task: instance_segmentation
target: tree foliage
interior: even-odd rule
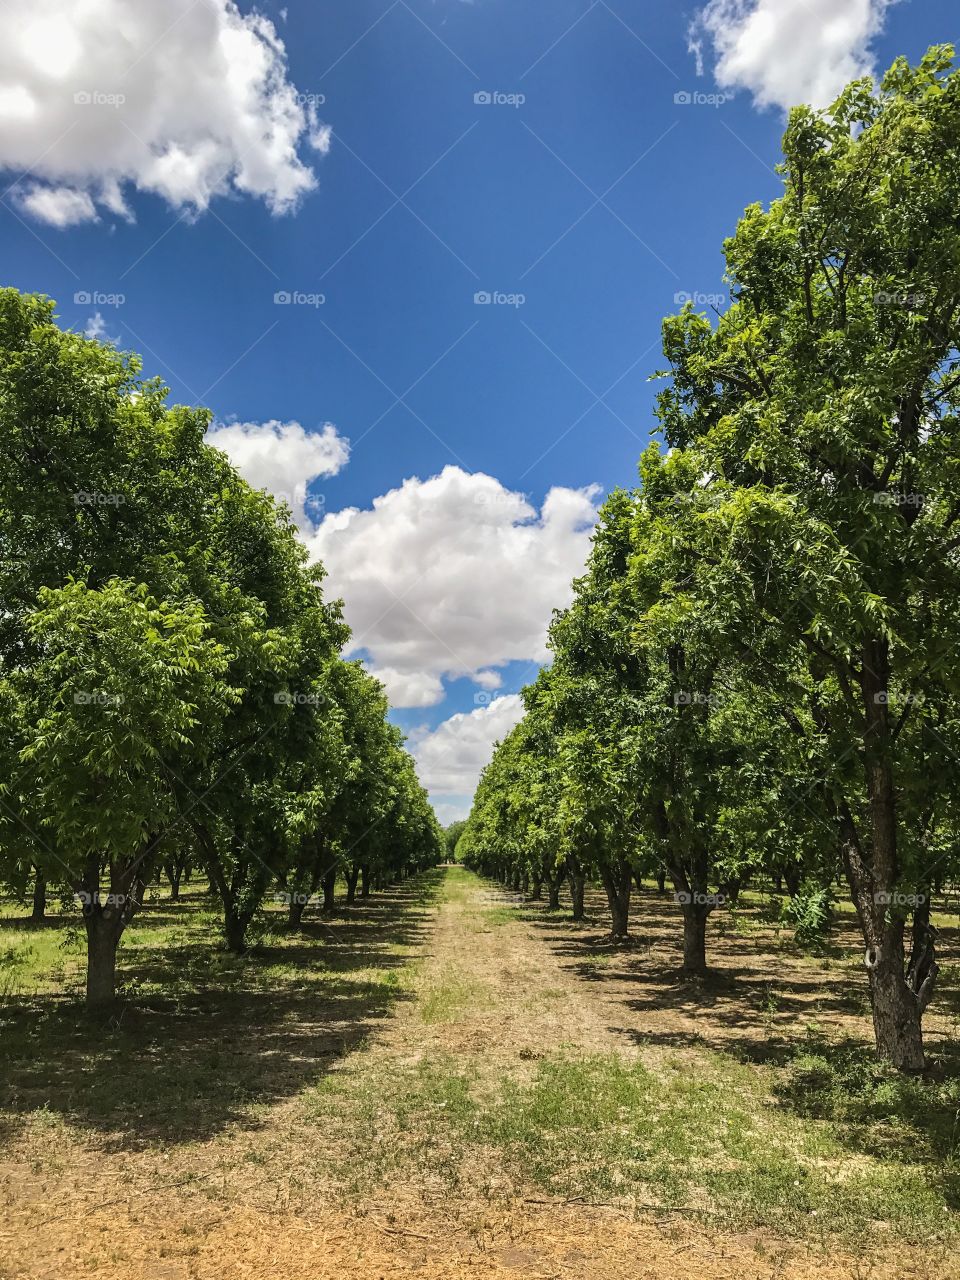
[[[205,869],[223,902],[226,943],[238,951],[268,890],[300,885],[320,868],[332,900],[335,877],[359,860],[380,880],[429,864],[442,853],[441,833],[376,682],[341,655],[349,636],[338,605],[324,600],[322,567],[310,564],[286,509],[245,483],[221,454],[204,443],[208,412],[167,406],[165,387],[141,378],[138,358],[58,327],[49,299],[0,290],[0,849],[0,878],[22,892],[32,880],[70,891],[81,904],[88,942],[88,1004],[108,1004],[114,997],[117,944],[159,862],[188,859]]]
[[[522,797],[525,773],[546,772],[556,858],[575,856],[604,880],[618,926],[615,898],[633,870],[667,869],[684,916],[686,967],[705,964],[704,924],[711,908],[759,868],[787,878],[797,894],[826,904],[837,867],[842,867],[863,935],[878,1051],[906,1071],[923,1067],[921,1019],[936,982],[935,933],[928,916],[931,889],[956,870],[960,572],[960,86],[951,49],[934,48],[916,68],[899,59],[876,88],[868,81],[853,82],[827,112],[794,109],[783,140],[783,195],[768,208],[750,206],[724,247],[732,304],[714,320],[687,307],[663,323],[666,387],[657,401],[665,451],[653,446],[642,458],[640,488],[608,500],[573,605],[553,623],[554,667],[527,693],[528,719],[500,749],[483,782],[462,842],[478,865],[515,865],[542,845],[544,827]]]

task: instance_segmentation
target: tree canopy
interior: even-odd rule
[[[242,480],[222,454],[204,443],[208,411],[167,406],[164,386],[141,378],[138,358],[57,326],[50,299],[0,290],[0,852],[0,878],[22,890],[31,873],[76,895],[88,934],[88,1004],[108,1004],[114,997],[117,944],[158,864],[186,858],[203,867],[223,902],[226,944],[242,951],[249,926],[268,891],[324,877],[330,901],[338,872],[354,887],[361,871],[376,880],[431,864],[442,854],[442,834],[376,681],[341,655],[350,636],[338,603],[324,599],[322,566],[311,565],[286,508]]]
[[[553,668],[526,693],[527,719],[499,749],[483,779],[461,846],[477,866],[507,874],[546,855],[557,866],[584,865],[605,880],[616,934],[625,932],[631,875],[663,869],[673,882],[684,925],[684,966],[703,970],[707,915],[761,869],[827,887],[842,872],[862,930],[878,1051],[906,1071],[923,1067],[921,1020],[936,982],[935,933],[929,922],[930,888],[955,872],[960,600],[960,82],[950,48],[933,48],[915,68],[899,59],[876,88],[867,80],[853,82],[827,112],[795,108],[783,139],[783,194],[766,209],[751,205],[724,246],[732,303],[712,320],[689,305],[663,323],[666,386],[657,400],[662,443],[644,453],[637,490],[613,494],[603,510],[585,575],[552,629]]]

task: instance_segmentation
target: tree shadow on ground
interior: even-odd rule
[[[122,954],[124,995],[113,1017],[92,1019],[77,1002],[53,995],[11,1000],[0,1011],[0,1104],[9,1115],[45,1109],[95,1131],[104,1150],[128,1150],[198,1141],[234,1123],[258,1127],[257,1108],[284,1100],[312,1086],[377,1027],[397,1001],[406,998],[399,976],[408,950],[426,936],[429,901],[442,877],[429,872],[420,883],[413,881],[386,891],[346,919],[310,922],[288,939],[273,935],[242,958],[222,953],[212,935],[165,948],[162,939]]]
[[[60,916],[47,916],[41,921],[35,921],[28,917],[0,917],[0,930],[10,930],[29,934],[51,930],[62,929],[71,923],[80,923],[79,913],[75,921],[71,916],[65,914]]]
[[[857,962],[863,945],[854,918],[839,918],[821,955],[809,955],[777,935],[769,905],[744,903],[722,923],[714,916],[708,935],[708,973],[693,979],[681,971],[681,923],[673,899],[650,890],[635,896],[632,930],[641,947],[598,947],[595,935],[606,905],[595,888],[588,892],[588,920],[573,923],[569,911],[549,912],[528,901],[520,912],[540,933],[565,968],[587,982],[611,1012],[611,1031],[640,1049],[713,1051],[738,1063],[768,1069],[772,1105],[798,1116],[826,1122],[839,1145],[861,1154],[928,1165],[948,1205],[960,1208],[960,1178],[953,1164],[960,1150],[960,1047],[947,1029],[947,1018],[960,1008],[960,990],[951,964],[935,998],[940,1018],[927,1030],[933,1063],[925,1078],[903,1077],[875,1060],[867,983]],[[941,929],[938,951],[948,961],[957,959],[957,930]]]

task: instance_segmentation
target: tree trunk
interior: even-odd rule
[[[878,1056],[890,1061],[894,1067],[903,1072],[921,1072],[925,1064],[921,1025],[921,1008],[917,995],[910,987],[904,975],[902,950],[898,956],[894,947],[891,954],[884,954],[882,948],[872,952],[868,949],[867,956],[874,1024]]]
[[[360,872],[359,866],[353,865],[346,873],[346,905],[351,906],[355,903],[357,887],[357,883]]]
[[[367,899],[370,895],[370,877],[368,865],[362,865],[361,870],[361,889],[360,893],[361,899]]]
[[[660,895],[666,892],[666,869],[661,866],[656,875],[657,890]]]
[[[791,898],[795,898],[800,891],[802,884],[802,873],[799,867],[793,866],[789,866],[784,869],[783,878],[786,883],[788,892]]]
[[[247,951],[246,932],[253,915],[253,911],[241,910],[233,901],[230,905],[224,904],[224,931],[227,949],[234,954],[243,954]]]
[[[335,887],[337,870],[336,865],[334,865],[326,870],[322,878],[323,902],[322,910],[328,914],[332,913],[335,908]]]
[[[681,902],[684,928],[684,953],[683,968],[685,972],[693,974],[702,974],[706,972],[706,957],[705,953],[706,925],[709,912],[709,905],[691,902]]]
[[[889,863],[875,855],[871,865],[865,860],[849,808],[842,806],[840,820],[843,861],[866,946],[864,962],[869,978],[877,1056],[903,1072],[920,1072],[925,1066],[922,1033],[922,1016],[932,995],[938,969],[934,956],[935,933],[922,909],[914,919],[915,932],[910,963],[906,970],[903,938],[905,922],[897,912],[888,909],[892,896]]]
[[[41,871],[37,868],[34,882],[31,919],[32,923],[41,923],[45,920],[45,916],[47,900],[46,896],[47,882],[45,877]]]
[[[184,861],[177,859],[172,859],[166,863],[165,869],[171,888],[170,897],[170,901],[178,901],[180,896],[180,884],[184,869]]]
[[[117,918],[106,918],[101,909],[95,908],[85,918],[87,947],[86,1005],[91,1011],[111,1007],[116,998],[116,961],[119,939],[122,928]]]
[[[572,903],[572,917],[574,921],[583,921],[585,914],[584,898],[585,894],[585,874],[579,864],[571,860],[568,864],[568,870],[567,874]]]
[[[151,861],[159,836],[153,836],[148,842],[144,853],[127,863],[111,863],[109,869],[109,893],[100,896],[100,859],[93,855],[87,860],[83,877],[74,886],[83,903],[83,915],[87,942],[86,1007],[91,1010],[103,1009],[112,1005],[116,998],[116,958],[120,937],[142,900],[143,890],[151,875]]]
[[[559,910],[560,904],[560,892],[561,878],[558,874],[548,877],[548,910],[553,911]]]
[[[300,928],[306,907],[317,892],[322,871],[320,859],[323,855],[323,847],[322,842],[314,851],[314,855],[311,861],[310,875],[305,889],[301,891],[294,890],[290,896],[288,923],[290,930],[296,930]],[[299,878],[294,878],[294,884],[303,883]]]
[[[724,900],[734,905],[738,903],[739,897],[743,883],[741,878],[736,877],[728,880],[721,885],[721,890]]]
[[[542,898],[542,880],[538,877],[533,880],[530,895],[530,901],[540,901]]]
[[[604,864],[601,876],[607,895],[612,920],[611,937],[615,940],[623,939],[628,936],[631,889],[632,878],[630,868],[625,863],[619,862],[614,864]]]

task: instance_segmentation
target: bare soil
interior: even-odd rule
[[[833,1036],[863,1039],[869,1035],[868,1012],[848,980],[857,950],[851,924],[840,928],[834,956],[815,961],[797,954],[753,913],[710,930],[712,977],[692,987],[679,973],[678,937],[670,906],[651,891],[637,907],[636,946],[615,948],[604,942],[602,905],[594,897],[589,921],[578,925],[475,881],[429,905],[404,902],[405,888],[393,890],[392,905],[409,921],[401,952],[412,965],[407,988],[386,1014],[358,1020],[342,996],[328,1006],[297,1004],[291,1021],[249,1010],[249,1022],[216,1048],[229,1060],[277,1075],[272,1096],[254,1106],[215,1109],[215,1121],[187,1129],[118,1130],[59,1115],[46,1124],[5,1111],[0,1127],[0,1280],[106,1277],[116,1280],[285,1280],[525,1277],[630,1280],[700,1276],[732,1279],[923,1280],[960,1275],[950,1250],[887,1252],[868,1258],[767,1233],[719,1233],[704,1229],[703,1219],[653,1208],[638,1219],[613,1205],[566,1201],[510,1183],[490,1152],[491,1167],[468,1169],[455,1198],[427,1169],[404,1175],[402,1158],[380,1184],[358,1196],[344,1193],[337,1162],[350,1161],[351,1089],[332,1097],[329,1126],[316,1124],[317,1086],[326,1077],[360,1082],[388,1078],[439,1055],[459,1064],[481,1091],[506,1075],[522,1078],[551,1050],[617,1054],[655,1064],[658,1055],[714,1046],[748,1061],[775,1061],[809,1020]],[[929,1020],[934,1053],[956,1025],[949,998]],[[176,1073],[176,1046],[156,1041],[155,1070]],[[375,907],[364,945],[377,952]],[[948,955],[956,950],[956,936],[943,938]],[[184,1097],[184,1115],[201,1115]]]

